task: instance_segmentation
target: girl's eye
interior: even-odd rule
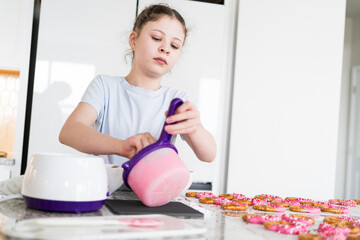
[[[160,41],[160,38],[154,37],[151,38],[156,41]]]
[[[172,48],[176,49],[180,48],[175,45],[171,45]]]

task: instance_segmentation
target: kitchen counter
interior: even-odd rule
[[[198,218],[194,219],[188,218],[182,218],[182,221],[193,224],[200,225],[204,225],[207,229],[206,234],[192,236],[165,238],[169,239],[240,239],[258,240],[263,239],[298,239],[297,236],[279,234],[265,229],[262,225],[246,224],[241,218],[240,214],[234,214],[221,210],[219,206],[201,204],[194,198],[188,198],[181,196],[175,199],[204,213],[204,218]],[[14,199],[3,202],[0,202],[0,211],[1,215],[2,226],[6,220],[8,225],[20,220],[36,218],[51,217],[107,216],[113,215],[105,205],[97,211],[79,214],[65,213],[56,213],[40,211],[27,208],[23,199]],[[109,198],[113,199],[132,200],[137,199],[136,195],[131,192],[114,192]],[[315,225],[307,229],[316,229],[325,215],[335,215],[333,214],[325,214],[321,213],[316,219]],[[350,212],[349,216],[360,217],[360,207],[349,208]],[[248,212],[258,213],[258,211],[251,209]],[[13,239],[7,237],[1,236],[0,239]],[[294,213],[286,210],[286,213]]]

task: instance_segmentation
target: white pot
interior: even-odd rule
[[[26,170],[21,193],[24,197],[29,207],[45,210],[74,211],[90,211],[95,209],[85,207],[84,210],[75,205],[79,202],[85,202],[92,204],[96,202],[101,207],[108,194],[108,189],[107,174],[104,161],[101,157],[85,155],[73,155],[50,153],[39,153],[33,155],[28,165]],[[63,209],[62,204],[69,205]],[[49,210],[45,205],[51,205]]]

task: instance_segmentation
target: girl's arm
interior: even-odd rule
[[[169,134],[182,134],[185,139],[196,155],[201,161],[207,162],[211,162],[215,159],[216,155],[216,143],[214,137],[205,129],[201,123],[200,118],[200,114],[196,107],[189,101],[187,101],[178,107],[174,115],[167,118],[165,122],[170,123],[178,122],[178,123],[166,126],[165,129]]]
[[[125,140],[118,139],[101,133],[92,128],[91,128],[97,117],[97,112],[89,103],[80,103],[66,121],[60,132],[59,141],[64,144],[74,148],[82,152],[90,154],[105,155],[114,154],[130,158],[143,148],[157,140],[148,133],[143,133],[135,135]]]

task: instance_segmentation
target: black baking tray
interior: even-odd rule
[[[170,216],[178,217],[201,218],[205,216],[200,212],[180,202],[170,202],[165,205],[157,207],[148,207],[144,205],[138,200],[126,200],[110,199],[105,200],[105,204],[109,209],[112,213],[119,215],[127,215],[150,214],[162,214]]]

